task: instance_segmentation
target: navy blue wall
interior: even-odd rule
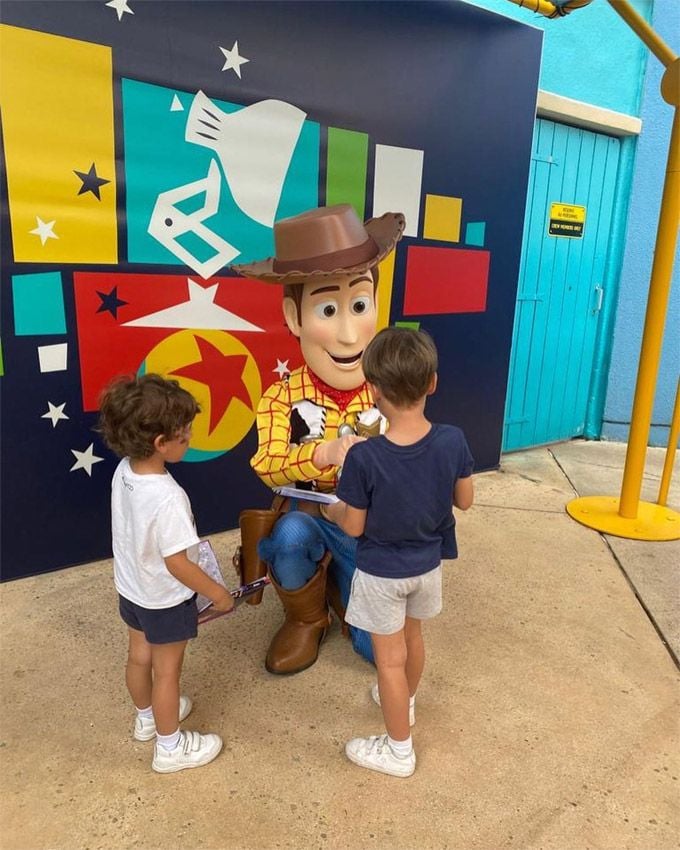
[[[123,158],[119,79],[126,77],[191,92],[201,89],[210,97],[246,104],[275,97],[299,106],[324,128],[331,126],[363,131],[376,143],[424,150],[422,197],[427,193],[464,198],[465,221],[484,221],[490,261],[487,304],[485,312],[403,317],[402,306],[407,245],[422,243],[421,236],[404,240],[397,256],[391,321],[416,320],[434,336],[441,353],[440,389],[428,408],[432,418],[460,424],[467,433],[479,469],[492,468],[499,462],[505,392],[541,48],[541,32],[458,2],[388,3],[214,3],[210,2],[132,3],[136,15],[118,18],[103,2],[3,2],[3,23],[111,46],[113,55],[117,153]],[[12,313],[11,275],[45,271],[45,267],[13,261],[6,180],[2,175],[2,338],[5,374],[0,380],[2,399],[2,577],[13,578],[110,555],[108,501],[110,480],[116,461],[92,431],[97,414],[83,412],[78,372],[77,331],[71,278],[77,267],[62,266],[70,358],[67,370],[56,375],[35,374],[35,342],[15,335]],[[172,472],[190,493],[200,534],[235,527],[242,507],[268,504],[268,494],[247,465],[255,445],[254,429],[235,449],[205,463],[180,463]],[[133,265],[126,261],[123,162],[118,161],[120,263],[88,270],[148,273],[190,272],[180,267]],[[243,80],[221,72],[223,59],[216,45],[230,46],[236,38],[242,54],[258,58],[243,67]],[[54,429],[40,417],[56,381],[71,417]],[[82,470],[70,471],[72,447],[94,441],[94,453],[104,458],[87,476]],[[319,204],[324,202],[324,174],[320,174]],[[269,372],[261,376],[264,387],[277,377]],[[372,186],[369,175],[367,211],[371,211]]]

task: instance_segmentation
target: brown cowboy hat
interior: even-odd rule
[[[348,204],[317,208],[274,223],[275,256],[260,261],[230,266],[240,274],[267,282],[291,284],[302,283],[311,278],[325,277],[339,273],[363,272],[376,265],[390,253],[403,234],[405,219],[402,213],[385,213],[362,224],[353,207]]]

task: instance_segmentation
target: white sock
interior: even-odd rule
[[[141,709],[136,707],[137,714],[140,718],[149,719],[153,719],[153,715],[152,706],[147,706],[149,707]]]
[[[181,735],[179,728],[175,732],[169,735],[161,735],[157,733],[156,738],[157,743],[165,750],[170,751],[176,749],[179,743]]]
[[[413,750],[412,741],[412,736],[409,736],[406,740],[400,741],[393,740],[388,734],[388,742],[390,747],[396,756],[400,758],[405,758],[409,756]]]
[[[409,707],[414,707],[415,703],[416,696],[414,693],[414,695],[409,697]]]

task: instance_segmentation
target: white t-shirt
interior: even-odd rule
[[[198,562],[197,536],[189,500],[186,494],[169,473],[139,475],[132,471],[128,458],[124,458],[118,465],[112,480],[112,535],[114,562],[114,583],[119,594],[128,600],[145,608],[156,609],[172,607],[191,597],[194,592],[175,578],[167,569],[163,558],[184,550],[191,561]]]

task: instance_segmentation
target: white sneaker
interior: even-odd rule
[[[379,706],[381,705],[379,691],[378,683],[376,682],[372,687],[371,691],[371,695],[374,702]],[[409,724],[412,728],[415,724],[415,705],[409,705]]]
[[[133,736],[136,741],[148,741],[156,737],[156,726],[154,717],[146,718],[138,716],[135,718]],[[179,701],[179,721],[181,722],[188,716],[192,709],[192,701],[188,696],[181,695]]]
[[[154,757],[152,763],[152,769],[157,772],[162,773],[176,772],[184,769],[198,767],[209,763],[218,755],[224,743],[218,735],[210,734],[203,735],[197,732],[189,731],[181,731],[179,744],[174,750],[168,751],[156,743],[154,749]]]
[[[387,734],[379,736],[371,736],[367,738],[355,738],[346,743],[345,752],[350,761],[360,766],[394,776],[405,778],[411,776],[415,770],[416,762],[415,752],[412,750],[408,757],[400,757],[396,755],[389,745]]]

